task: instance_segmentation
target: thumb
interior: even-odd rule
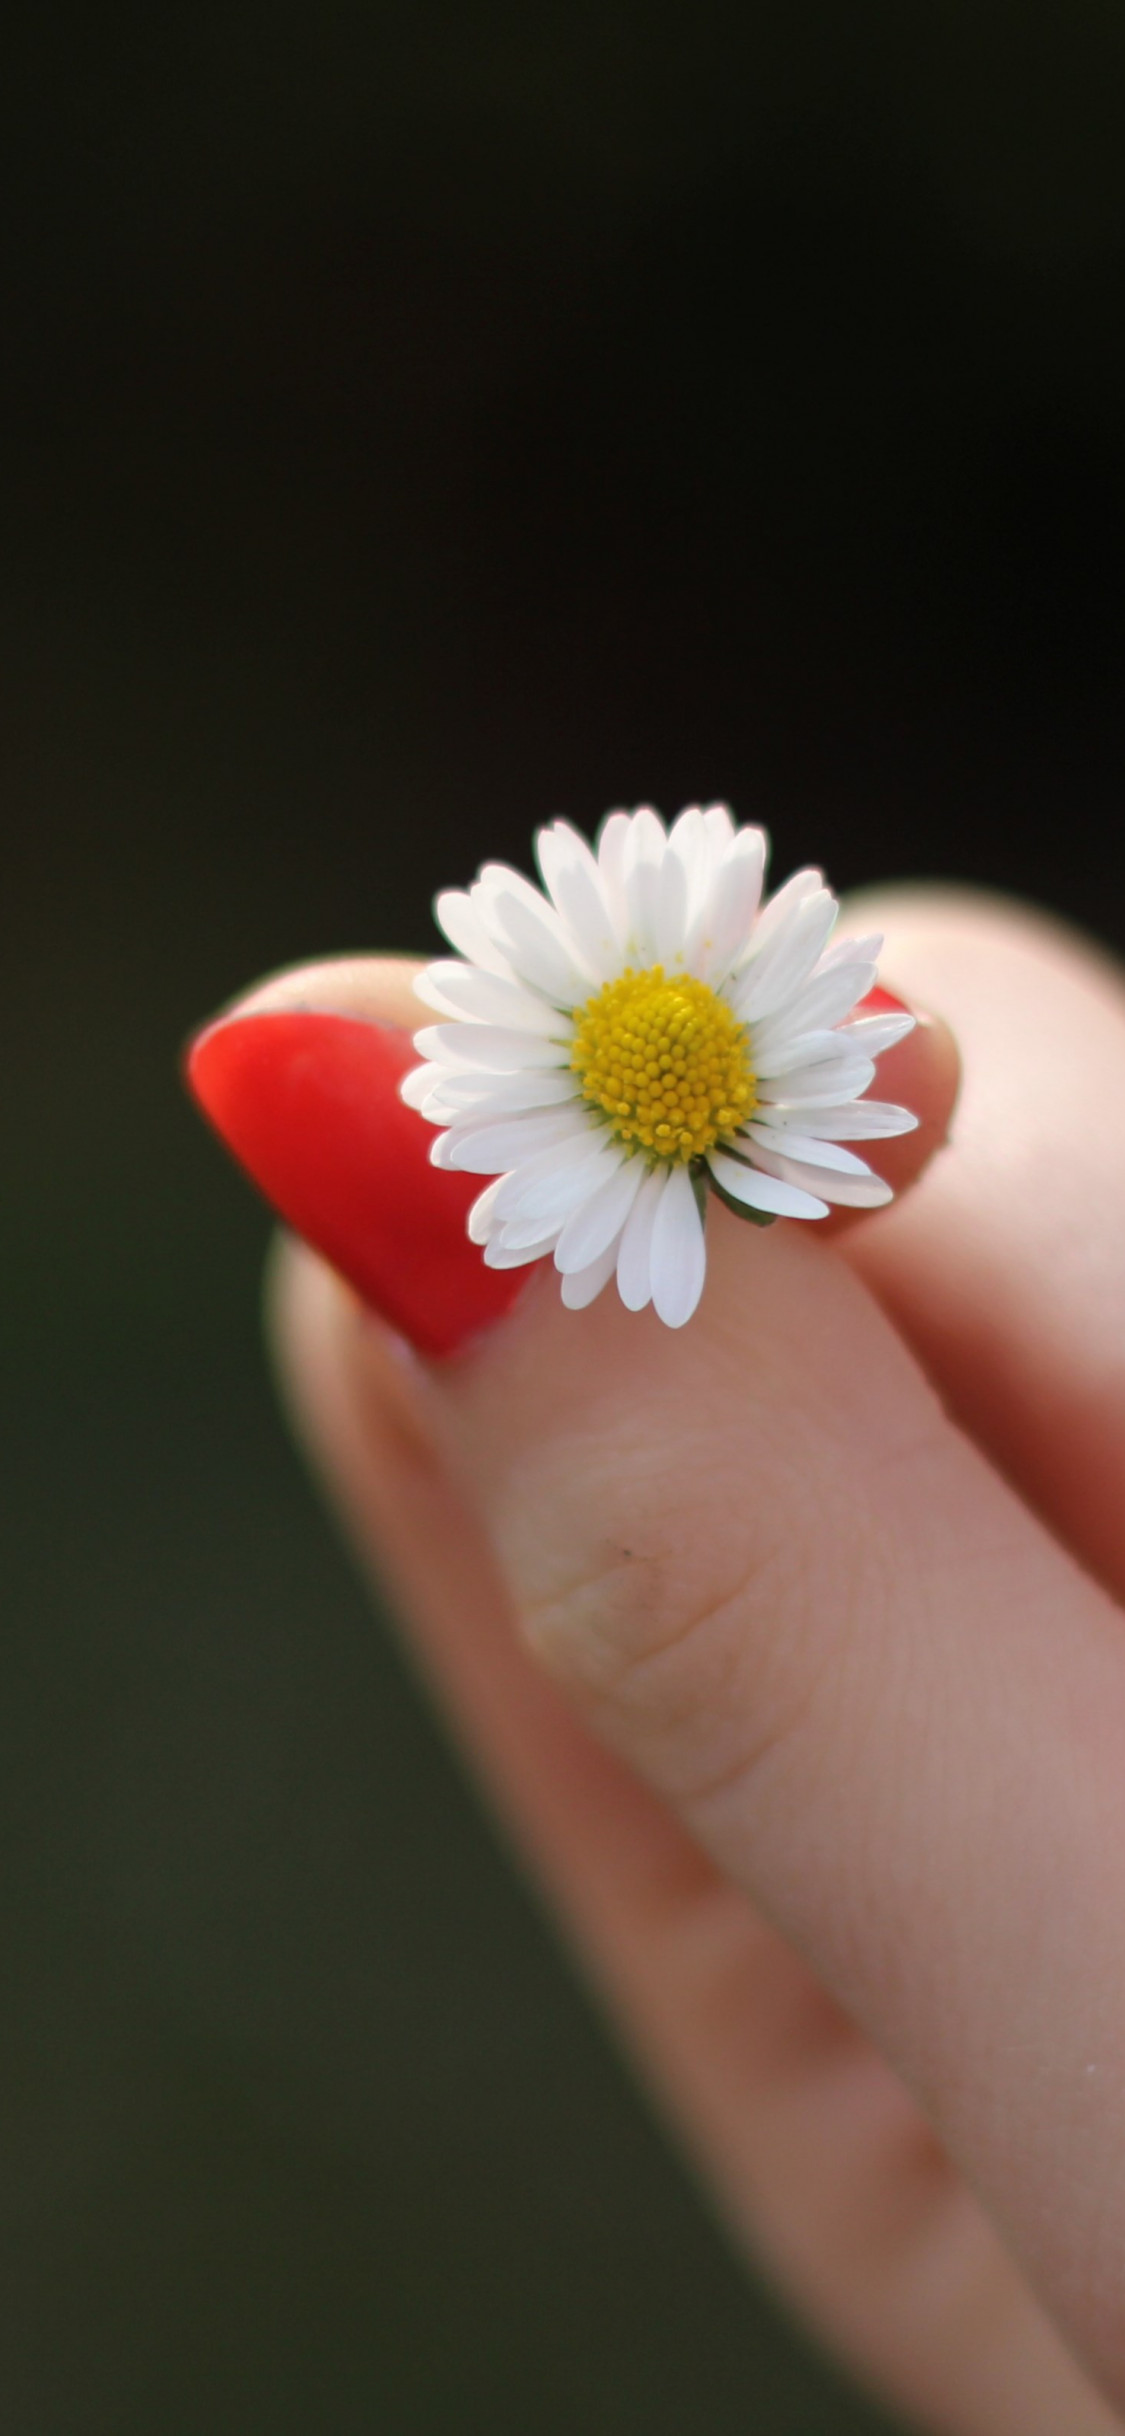
[[[956,1432],[880,1311],[843,1263],[793,1230],[752,1239],[723,1211],[712,1235],[708,1288],[695,1326],[679,1337],[607,1300],[584,1314],[563,1311],[549,1277],[538,1278],[504,1327],[435,1381],[432,1401],[447,1454],[486,1519],[533,1647],[603,1735],[677,1811],[727,1873],[754,1895],[905,2075],[1039,2283],[1122,2399],[1125,2385],[1120,2266],[1125,2238],[1119,2093],[1125,2059],[1119,1991],[1125,1966],[1125,1652],[1112,1608]]]
[[[1125,2398],[1125,2140],[1118,2102],[1125,2064],[1121,1987],[1125,1969],[1125,1653],[1116,1612],[953,1427],[865,1286],[834,1252],[781,1227],[752,1236],[719,1208],[710,1234],[707,1289],[692,1327],[676,1335],[607,1297],[582,1313],[562,1309],[551,1274],[537,1274],[497,1326],[427,1375],[429,1426],[493,1539],[530,1644],[605,1737],[678,1813],[727,1874],[755,1897],[911,2083],[1047,2299],[1119,2401]],[[218,1123],[285,1212],[317,1239],[292,1171],[295,1141],[307,1170],[314,1076],[293,1004],[342,1007],[339,973],[276,986],[197,1049],[194,1084]],[[423,1193],[459,1182],[423,1165],[381,1174],[379,1187],[402,1271]],[[259,1056],[263,1025],[271,1034],[289,1132],[265,1126]],[[342,1029],[348,1057],[385,1055],[368,1022]],[[392,1014],[391,982],[361,1000],[366,1017]],[[371,1332],[357,1324],[347,1357],[362,1372]]]

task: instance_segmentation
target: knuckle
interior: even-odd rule
[[[851,1508],[820,1474],[817,1497],[821,1527],[812,1535],[799,1524],[805,1498],[800,1465],[747,1496],[744,1472],[736,1483],[719,1473],[685,1505],[663,1466],[625,1460],[615,1463],[610,1500],[588,1468],[572,1471],[576,1509],[554,1541],[554,1559],[530,1547],[515,1572],[523,1581],[522,1630],[537,1657],[583,1707],[594,1727],[681,1805],[707,1807],[787,1744],[817,1700],[826,1674],[836,1666],[862,1600]]]

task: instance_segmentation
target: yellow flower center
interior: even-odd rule
[[[575,1034],[569,1066],[581,1079],[584,1098],[607,1117],[612,1134],[632,1150],[673,1163],[689,1163],[743,1123],[756,1105],[755,1077],[749,1059],[747,1028],[705,982],[686,974],[667,978],[661,964],[642,971],[627,970],[574,1011]]]

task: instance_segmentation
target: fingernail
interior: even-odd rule
[[[912,1014],[917,1022],[924,1022],[928,1020],[923,1011],[881,984],[876,984],[857,1005],[854,1011],[855,1016],[872,1016],[878,1014]]]
[[[279,1011],[224,1018],[205,1029],[188,1048],[185,1077],[198,1105],[234,1156],[286,1223],[327,1259],[369,1306],[425,1355],[446,1356],[501,1317],[525,1285],[529,1270],[490,1270],[466,1233],[467,1211],[481,1188],[480,1178],[430,1166],[433,1129],[398,1096],[402,1077],[418,1060],[407,1030],[330,1014]]]

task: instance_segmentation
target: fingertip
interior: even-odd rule
[[[943,1016],[885,987],[872,990],[856,1012],[866,1016],[904,1011],[914,1016],[914,1027],[903,1040],[879,1056],[877,1077],[869,1096],[908,1108],[918,1121],[911,1131],[858,1145],[872,1170],[890,1187],[895,1201],[920,1181],[934,1156],[948,1143],[961,1081],[961,1060],[956,1038]],[[838,1208],[824,1222],[823,1234],[835,1237],[876,1214],[859,1208]]]
[[[184,1054],[188,1065],[196,1045],[222,1024],[244,1016],[280,1013],[327,1013],[415,1030],[425,1015],[413,992],[413,978],[422,968],[421,959],[392,954],[344,953],[282,968],[240,991],[190,1036]]]
[[[258,994],[203,1030],[188,1051],[186,1080],[197,1104],[228,1150],[287,1226],[323,1255],[364,1301],[419,1351],[436,1358],[450,1354],[509,1309],[526,1280],[523,1271],[496,1272],[486,1267],[467,1232],[467,1214],[480,1189],[477,1176],[436,1170],[430,1159],[433,1130],[401,1097],[401,1083],[416,1060],[410,1031],[399,1023],[354,1011],[358,1001],[338,995],[335,1009]]]

